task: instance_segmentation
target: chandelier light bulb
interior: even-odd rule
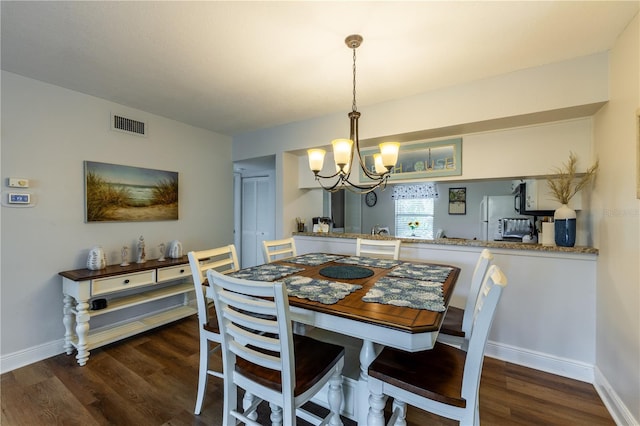
[[[336,139],[332,141],[334,157],[335,164],[341,169],[343,169],[350,162],[353,144],[353,140],[347,139]]]
[[[307,149],[310,170],[311,169],[315,174],[321,171],[323,167],[326,151],[322,149]]]
[[[379,144],[381,155],[381,159],[384,166],[388,169],[394,168],[397,161],[400,143],[396,142],[386,142]]]
[[[375,172],[380,174],[385,173],[387,172],[387,168],[385,167],[383,163],[382,156],[380,153],[377,153],[373,155],[375,167]]]

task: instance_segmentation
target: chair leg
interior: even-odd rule
[[[329,381],[328,396],[328,403],[332,416],[329,423],[332,426],[342,426],[343,424],[340,418],[340,408],[342,404],[343,398],[342,379],[343,381],[342,372],[342,368],[337,367]]]
[[[199,373],[197,396],[194,413],[197,415],[200,415],[206,390],[207,384],[207,376],[209,357],[209,344],[207,338],[200,338],[200,350]]]
[[[247,410],[251,407],[254,402],[255,396],[249,392],[245,391],[243,399],[243,410]],[[252,412],[247,413],[247,417],[253,421],[257,420],[258,415],[257,410],[253,410]]]
[[[237,413],[237,386],[230,380],[224,380],[223,383],[224,392],[223,409],[223,426],[236,426],[237,423],[234,415],[232,415],[232,411]]]
[[[387,397],[380,393],[375,393],[374,391],[370,391],[369,400],[369,409],[367,421],[367,426],[384,426],[385,421],[384,414],[384,410],[386,403]],[[373,380],[370,377],[369,380]]]
[[[269,403],[269,404],[271,411],[270,419],[272,423],[272,426],[282,426],[283,422],[283,415],[282,408],[275,404],[271,403]],[[294,418],[294,422],[295,420],[295,410],[293,414]]]
[[[394,399],[392,405],[392,411],[393,415],[392,419],[395,418],[393,425],[396,426],[406,426],[406,414],[407,406],[404,402]],[[391,418],[390,423],[391,425]]]

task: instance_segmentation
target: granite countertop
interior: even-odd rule
[[[563,247],[555,246],[545,246],[541,244],[537,244],[513,242],[487,241],[465,239],[459,238],[443,238],[430,240],[409,238],[397,238],[390,236],[365,234],[343,233],[294,232],[293,235],[332,238],[340,238],[353,239],[360,238],[384,240],[395,239],[400,239],[403,244],[410,244],[415,243],[424,244],[451,245],[473,247],[481,247],[520,250],[524,250],[550,252],[559,252],[581,254],[598,254],[599,250],[597,248],[585,246]]]

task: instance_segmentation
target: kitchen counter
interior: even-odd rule
[[[598,248],[583,246],[566,247],[552,246],[545,246],[541,244],[528,244],[517,242],[485,241],[457,238],[444,238],[428,240],[426,239],[402,238],[396,238],[391,236],[364,234],[344,233],[294,232],[292,235],[318,237],[353,239],[362,238],[380,240],[400,239],[403,245],[415,243],[424,244],[450,245],[472,247],[481,247],[520,250],[551,252],[557,252],[581,254],[593,254],[597,255],[599,252]]]

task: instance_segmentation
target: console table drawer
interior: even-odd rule
[[[122,291],[155,283],[155,270],[150,270],[137,273],[127,274],[114,277],[98,279],[93,280],[91,291],[92,296]]]
[[[191,276],[191,272],[188,264],[186,265],[180,265],[171,267],[159,268],[157,271],[158,276],[156,281],[161,282],[171,280],[178,279]]]

